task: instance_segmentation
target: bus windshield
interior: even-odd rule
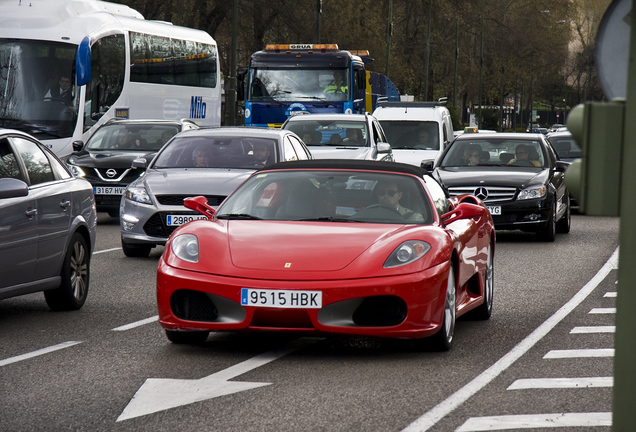
[[[313,100],[343,102],[349,100],[350,90],[348,83],[350,82],[349,70],[344,68],[340,69],[263,69],[255,68],[251,71],[248,101],[252,102],[271,101],[302,101]]]
[[[58,42],[26,40],[0,39],[0,126],[24,131],[42,139],[72,137],[77,120],[77,102],[73,71],[77,46]]]

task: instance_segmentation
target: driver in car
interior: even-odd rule
[[[388,182],[379,183],[376,188],[376,193],[379,204],[393,208],[403,216],[405,220],[413,222],[421,222],[425,220],[422,215],[411,210],[401,205],[399,202],[403,194],[399,189],[397,182],[387,181]]]
[[[536,167],[541,167],[541,161],[531,159],[530,156],[531,147],[524,144],[519,144],[515,149],[515,157],[508,162],[509,166],[513,164],[522,165],[519,163],[527,162],[531,164]]]

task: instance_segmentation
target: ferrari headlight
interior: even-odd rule
[[[528,188],[521,190],[518,196],[517,200],[534,199],[541,198],[545,196],[546,192],[546,186],[540,186],[538,187],[534,187]]]
[[[399,247],[394,250],[384,263],[383,267],[386,268],[396,267],[412,263],[426,254],[431,248],[430,244],[423,241],[417,241],[413,240],[402,243]]]
[[[185,261],[194,262],[194,263],[198,262],[199,256],[199,248],[198,239],[195,235],[191,234],[185,234],[177,236],[172,240],[171,247],[173,253],[179,258]]]
[[[139,203],[146,204],[153,204],[145,188],[141,187],[128,187],[125,191],[125,198]]]

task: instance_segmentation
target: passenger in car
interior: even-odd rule
[[[471,144],[466,147],[464,154],[464,165],[477,165],[480,163],[480,159],[482,155],[482,151],[481,146],[475,144]]]
[[[194,163],[194,167],[210,167],[210,155],[208,149],[203,146],[197,148],[193,151],[192,158]]]

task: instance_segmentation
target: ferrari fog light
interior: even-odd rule
[[[126,231],[131,231],[139,221],[139,219],[133,216],[126,214],[124,214],[121,219],[123,229]]]
[[[431,248],[430,244],[422,241],[406,241],[393,251],[384,263],[383,267],[388,268],[402,266],[413,262],[425,255]]]
[[[172,252],[179,258],[185,261],[197,263],[198,262],[199,254],[199,248],[198,239],[195,235],[191,234],[184,234],[175,237],[172,241],[171,246]]]

